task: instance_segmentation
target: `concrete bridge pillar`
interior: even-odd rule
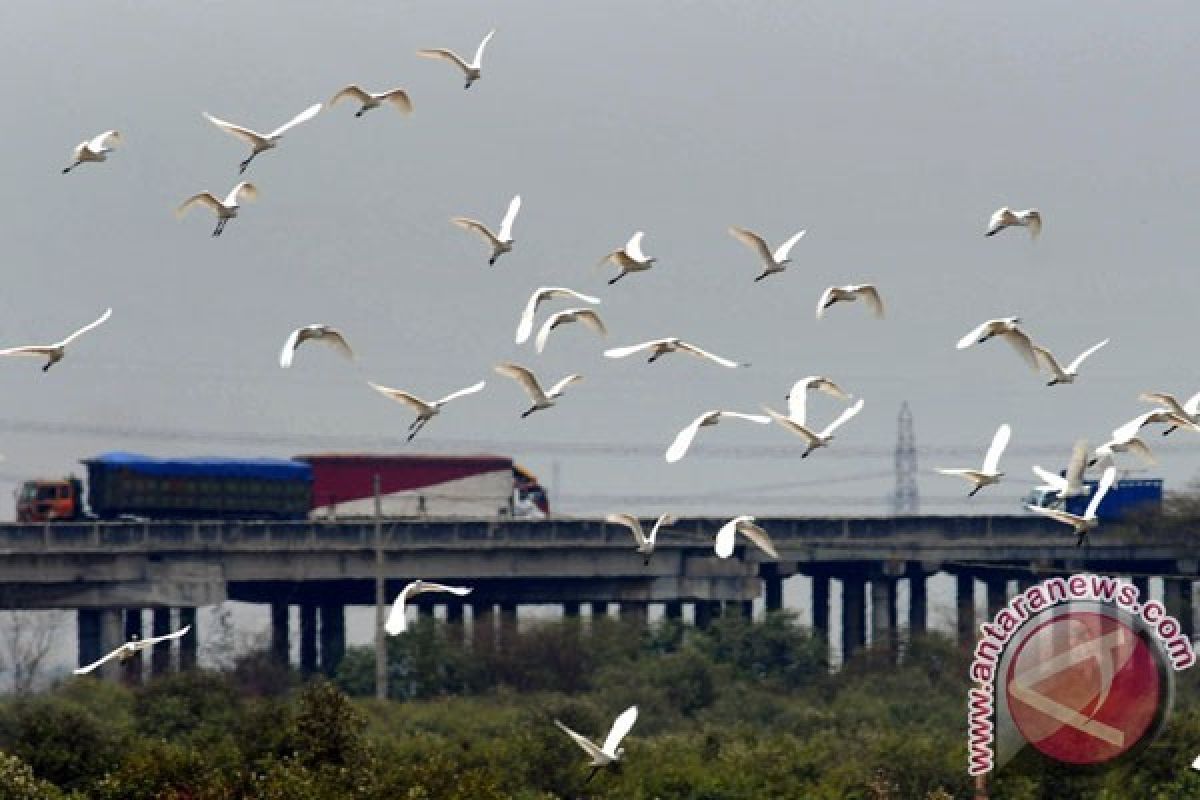
[[[198,645],[198,632],[197,611],[195,607],[181,607],[179,611],[179,627],[190,626],[190,630],[180,640],[180,670],[186,670],[195,669],[197,665]]]
[[[126,642],[135,637],[139,639],[144,638],[142,615],[142,609],[125,609],[123,613],[123,634],[122,641]],[[121,680],[127,684],[134,685],[141,683],[143,664],[143,654],[139,654],[127,661],[121,668]]]
[[[343,604],[330,603],[319,605],[320,619],[320,668],[325,675],[331,677],[335,674],[345,652],[345,621]]]
[[[908,572],[909,598],[910,596],[908,626],[910,636],[923,634],[927,631],[928,619],[927,581],[925,573],[919,564],[910,564]]]
[[[171,664],[172,648],[172,642],[168,641],[155,645],[151,655],[151,670],[153,675],[161,675],[169,672]],[[155,607],[152,612],[152,635],[158,637],[172,632],[171,625],[171,610],[167,607]]]
[[[865,645],[865,600],[864,596],[866,582],[863,574],[847,573],[840,576],[843,588],[842,609],[842,648],[843,662],[847,661]]]
[[[290,661],[290,605],[286,602],[276,601],[271,603],[271,661],[282,666],[287,666]]]
[[[812,625],[815,632],[827,641],[829,640],[830,611],[830,576],[823,572],[816,572],[811,575],[812,595],[811,605],[813,621]]]
[[[1007,593],[1008,583],[1007,577],[1002,574],[998,575],[994,574],[987,576],[985,580],[987,599],[987,611],[989,621],[995,617],[1008,601]]]
[[[960,644],[972,646],[976,638],[975,625],[974,575],[960,571],[956,576],[957,637]]]
[[[99,610],[86,608],[77,610],[77,628],[78,662],[77,666],[81,667],[94,662],[104,655],[102,648],[101,619]]]
[[[871,604],[871,644],[873,649],[879,649],[885,646],[891,638],[890,624],[890,601],[894,591],[889,591],[889,585],[892,579],[885,577],[877,576],[872,578],[870,582]]]
[[[314,674],[318,669],[317,626],[317,606],[310,602],[305,602],[300,605],[300,631],[301,635],[300,650],[300,665],[303,674],[307,675]]]
[[[122,609],[104,609],[99,612],[100,625],[101,657],[115,649],[124,642],[123,634],[124,628],[124,613]],[[120,677],[121,670],[118,664],[114,662],[110,662],[97,670],[107,679],[115,680]]]

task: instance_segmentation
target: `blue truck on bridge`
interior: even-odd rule
[[[1109,521],[1119,519],[1132,513],[1159,510],[1162,504],[1163,486],[1161,479],[1120,479],[1112,486],[1099,505],[1097,516],[1100,521]],[[1030,505],[1063,509],[1074,514],[1083,515],[1099,481],[1090,479],[1084,481],[1088,494],[1066,498],[1064,503],[1053,490],[1039,488],[1034,490],[1026,500]]]

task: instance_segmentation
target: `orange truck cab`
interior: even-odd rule
[[[73,520],[83,517],[83,489],[81,481],[73,476],[65,479],[53,479],[31,480],[24,482],[18,491],[16,504],[17,522],[43,522],[57,520]]]

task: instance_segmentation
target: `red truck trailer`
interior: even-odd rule
[[[381,512],[386,516],[485,517],[507,516],[536,517],[550,513],[546,494],[533,475],[506,457],[490,455],[453,456],[430,455],[346,454],[303,454],[294,458],[312,466],[312,514],[319,517],[354,516],[371,516],[376,513],[375,480],[378,476]]]

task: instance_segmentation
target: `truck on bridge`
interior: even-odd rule
[[[1110,488],[1097,509],[1097,518],[1102,521],[1116,520],[1136,512],[1160,510],[1163,497],[1163,483],[1161,479],[1139,479],[1121,478]],[[1078,515],[1083,515],[1099,482],[1093,478],[1084,481],[1086,494],[1061,499],[1053,489],[1038,487],[1024,501],[1029,504],[1042,507],[1059,508]]]
[[[550,513],[546,493],[535,476],[506,457],[360,454],[315,454],[286,459],[209,458],[154,458],[126,452],[109,452],[83,461],[87,474],[86,484],[76,476],[25,481],[16,494],[17,522],[41,522],[89,519],[302,519],[312,516],[369,516],[378,512],[390,516],[494,517],[499,516],[531,517]]]

